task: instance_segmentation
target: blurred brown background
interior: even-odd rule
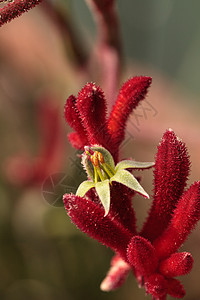
[[[64,122],[63,107],[66,99],[70,94],[75,93],[88,81],[96,80],[95,75],[87,72],[76,63],[69,42],[60,31],[49,13],[45,12],[41,5],[23,16],[0,28],[0,132],[1,136],[0,171],[0,299],[11,300],[44,300],[65,299],[70,300],[95,299],[144,299],[144,290],[139,290],[132,274],[120,290],[108,294],[100,291],[99,286],[108,269],[111,251],[85,236],[71,224],[62,206],[56,207],[42,198],[42,183],[47,173],[64,172],[72,181],[69,188],[77,185],[84,177],[76,163],[76,151],[72,149],[67,140],[67,134],[70,130]],[[199,17],[200,1],[177,0],[125,1],[117,1],[123,39],[125,63],[122,82],[131,76],[143,74],[153,77],[153,83],[147,98],[132,116],[128,124],[126,140],[121,149],[121,157],[131,156],[139,161],[150,161],[154,159],[157,145],[165,130],[170,127],[186,142],[192,161],[191,174],[188,184],[200,178],[199,170],[200,166],[199,156],[200,140],[199,132],[200,94],[200,21]],[[58,4],[73,24],[81,46],[86,54],[95,42],[95,28],[91,14],[83,0],[58,0]],[[191,274],[181,279],[186,289],[186,300],[196,300],[200,298],[199,278],[200,274],[200,226],[191,235],[183,248],[192,253],[195,263]],[[138,197],[133,200],[138,218],[138,227],[142,225],[151,202]],[[143,186],[151,195],[152,187],[152,171],[144,171],[143,176]]]

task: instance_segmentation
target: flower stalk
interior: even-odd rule
[[[100,68],[101,78],[108,78],[102,82],[103,87],[108,99],[108,103],[113,104],[113,101],[117,93],[117,90],[119,83],[122,66],[122,50],[121,35],[119,25],[118,15],[115,0],[86,0],[87,3],[93,14],[97,29],[97,38],[96,43],[94,49],[94,57],[97,58],[98,66],[98,70]],[[109,74],[109,76],[106,75]]]

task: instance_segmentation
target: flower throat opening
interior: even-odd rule
[[[113,168],[107,163],[106,163],[104,159],[103,154],[98,151],[94,151],[94,153],[92,154],[88,151],[86,151],[86,154],[89,155],[94,171],[94,182],[96,183],[100,181],[105,181],[103,180],[109,179],[114,176],[115,172]]]

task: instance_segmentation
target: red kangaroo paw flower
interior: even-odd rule
[[[79,186],[77,194],[85,197],[70,195],[64,195],[65,206],[71,219],[81,230],[114,250],[117,254],[111,264],[110,269],[100,288],[105,291],[113,290],[122,285],[131,269],[132,269],[139,285],[145,287],[147,293],[151,295],[153,300],[166,300],[167,294],[181,299],[185,292],[180,282],[171,278],[189,273],[193,264],[192,256],[188,253],[176,253],[200,218],[200,182],[195,182],[188,190],[184,192],[189,171],[190,163],[189,158],[185,144],[170,130],[166,131],[159,146],[155,164],[154,179],[154,200],[147,219],[140,234],[136,236],[136,219],[131,200],[134,193],[125,186],[111,180],[119,171],[115,165],[117,161],[119,146],[125,134],[125,126],[130,113],[145,96],[151,81],[151,77],[134,77],[125,83],[122,87],[112,111],[108,120],[106,118],[106,103],[101,89],[92,83],[87,84],[80,92],[77,99],[73,96],[68,100],[71,104],[66,116],[67,122],[76,130],[68,136],[73,145],[83,147],[82,135],[87,136],[87,143],[85,148],[85,166],[87,170],[89,180]],[[99,145],[105,156],[107,162],[97,157],[99,156],[88,151],[95,148],[93,144]],[[109,209],[105,215],[102,202],[106,208],[109,200]],[[103,188],[109,184],[109,188],[105,193]],[[86,165],[91,161],[93,169]],[[73,114],[69,113],[73,106]],[[79,134],[80,126],[83,134]],[[99,185],[103,189],[98,191]],[[112,154],[102,147],[107,148]],[[92,160],[88,159],[91,155]],[[98,192],[94,191],[93,186]]]
[[[134,236],[131,240],[128,246],[127,253],[127,255],[129,262],[141,275],[146,276],[153,273],[156,269],[158,265],[158,261],[156,255],[155,250],[151,243],[142,237],[138,236]]]
[[[183,285],[178,280],[173,278],[169,278],[168,280],[167,278],[168,291],[167,291],[170,296],[181,299],[182,298],[185,296],[185,291]]]
[[[189,172],[189,168],[190,164],[189,157],[184,143],[176,136],[172,130],[167,130],[163,136],[161,143],[158,147],[158,151],[156,157],[155,167],[154,172],[154,199],[149,215],[145,224],[141,232],[141,235],[151,240],[152,241],[158,237],[165,229],[170,221],[178,200],[182,194],[184,189]]]
[[[149,77],[140,76],[142,77],[134,77],[124,83],[119,93],[115,104],[109,118],[108,123],[108,128],[114,144],[113,146],[117,150],[125,135],[125,128],[127,120],[132,110],[136,108],[140,101],[143,100],[147,93],[148,87],[150,86],[152,79]]]
[[[126,255],[126,249],[129,242],[131,238],[131,234],[120,224],[108,216],[104,217],[105,212],[103,208],[91,201],[87,199],[76,196],[72,194],[64,194],[64,201],[65,207],[73,223],[75,223],[80,230],[86,233],[91,237],[106,245],[111,248],[118,253],[125,260],[127,260]]]
[[[99,87],[92,83],[87,83],[79,93],[77,99],[77,107],[79,111],[81,119],[88,136],[89,144],[99,144],[109,149],[106,144],[111,141],[110,140],[107,128],[106,111],[106,104],[103,92]]]
[[[191,254],[187,252],[184,252],[180,253],[175,253],[165,260],[162,261],[159,266],[159,270],[164,276],[169,277],[174,277],[181,276],[187,274],[191,271],[193,264],[193,259]]]
[[[200,182],[195,182],[183,195],[179,201],[173,215],[172,219],[168,227],[158,239],[154,243],[155,248],[157,253],[160,258],[165,258],[167,257],[179,249],[179,248],[185,240],[189,234],[195,226],[200,217]]]
[[[128,264],[122,259],[118,256],[114,256],[114,257],[111,262],[111,266],[105,278],[102,282],[100,286],[101,290],[104,291],[111,291],[116,289],[120,287],[125,281],[131,269],[130,265]]]
[[[76,97],[72,95],[67,99],[64,110],[64,113],[65,119],[70,126],[74,129],[76,133],[73,133],[68,136],[70,142],[76,147],[74,148],[83,149],[84,145],[88,145],[89,143],[87,138],[87,134],[83,126],[80,115],[76,106]]]
[[[13,19],[28,11],[29,10],[42,2],[42,0],[31,0],[33,1],[27,0],[14,0],[13,2],[6,5],[2,8],[0,8],[0,27],[4,24],[11,21]]]
[[[150,294],[157,299],[163,299],[163,297],[165,297],[167,293],[167,282],[163,276],[159,274],[152,274],[145,283],[145,286],[146,292]]]

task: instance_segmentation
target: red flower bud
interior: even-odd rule
[[[150,294],[157,299],[163,299],[163,297],[165,297],[167,293],[167,282],[163,276],[159,274],[152,274],[145,283],[145,286],[146,292]]]
[[[193,259],[191,254],[187,252],[183,252],[181,253],[175,253],[173,254],[168,258],[164,260],[160,263],[159,270],[164,276],[169,277],[175,277],[184,275],[190,272],[192,268],[193,264]]]
[[[152,246],[150,242],[143,238],[139,236],[134,236],[131,240],[128,246],[127,253],[127,255],[129,262],[141,275],[146,276],[153,273],[156,269],[158,265],[158,261],[156,255],[154,247]]]
[[[114,259],[112,259],[111,264],[111,266],[105,278],[102,282],[100,288],[104,291],[111,291],[116,289],[120,287],[125,281],[129,273],[131,268],[129,264],[128,264],[118,256],[114,256]]]
[[[173,297],[181,299],[182,298],[185,296],[185,291],[183,286],[177,279],[171,278],[169,279],[167,279],[168,289],[168,294]]]

